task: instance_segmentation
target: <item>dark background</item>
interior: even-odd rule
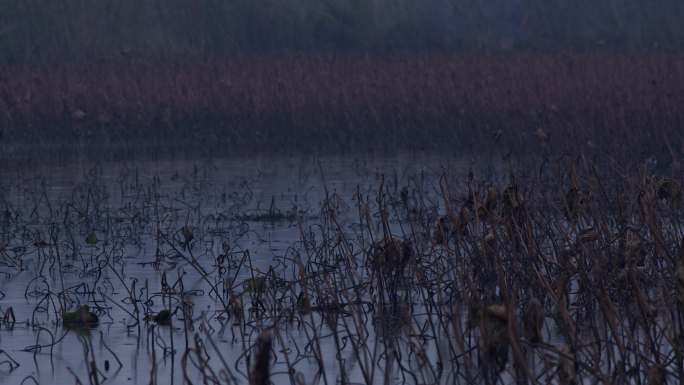
[[[626,158],[671,157],[684,152],[684,53],[684,1],[678,0],[420,0],[98,0],[3,0],[0,6],[0,159],[67,159],[80,156],[113,158],[230,155],[418,151],[453,153],[466,151],[496,154],[561,154],[568,150]]]
[[[360,52],[365,53],[495,51],[530,50],[547,52],[560,50],[593,51],[678,50],[684,41],[684,2],[676,0],[436,0],[169,0],[3,0],[0,13],[0,63],[34,63],[114,60],[124,56],[164,59],[174,58],[217,57],[258,53],[331,53]]]

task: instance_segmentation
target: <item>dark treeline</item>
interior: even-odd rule
[[[658,0],[657,5],[651,0],[424,0],[197,0],[193,1],[179,0],[3,0],[0,11],[0,63],[42,63],[72,61],[110,60],[124,56],[165,59],[172,57],[210,57],[257,53],[301,52],[393,52],[485,50],[553,50],[558,48],[584,50],[600,47],[622,50],[678,49],[684,40],[684,3],[680,0]]]

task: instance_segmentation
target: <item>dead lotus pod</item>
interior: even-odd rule
[[[542,303],[537,298],[533,297],[528,303],[523,316],[523,322],[525,334],[526,337],[530,342],[537,343],[542,341],[542,332],[544,320],[544,311]]]
[[[369,264],[372,270],[383,273],[394,273],[401,272],[410,263],[413,258],[413,249],[410,241],[404,240],[394,237],[386,237],[381,240],[373,244],[370,254]]]

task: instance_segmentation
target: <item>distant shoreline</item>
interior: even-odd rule
[[[34,66],[7,66],[0,68],[0,158],[33,157],[56,151],[58,156],[69,157],[71,151],[93,152],[96,157],[103,148],[119,149],[107,157],[130,156],[139,151],[149,158],[151,151],[165,157],[185,153],[233,155],[307,153],[342,153],[410,151],[427,152],[481,151],[524,152],[552,149],[564,151],[599,151],[603,153],[624,153],[626,148],[637,148],[645,153],[683,152],[684,92],[684,54],[650,54],[634,56],[618,54],[525,54],[498,55],[318,56],[256,56],[230,60],[177,63],[128,62]]]

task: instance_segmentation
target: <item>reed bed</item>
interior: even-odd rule
[[[352,197],[329,191],[318,208],[283,217],[272,207],[259,216],[245,216],[251,195],[217,190],[210,165],[180,177],[184,185],[176,192],[163,191],[159,177],[143,180],[131,169],[123,170],[113,193],[105,187],[96,169],[74,188],[70,199],[51,200],[43,182],[25,189],[27,204],[16,206],[4,201],[0,271],[7,280],[19,274],[32,274],[24,292],[30,309],[21,314],[2,303],[1,339],[10,339],[7,329],[22,328],[34,331],[37,343],[24,350],[48,355],[70,333],[79,333],[88,375],[70,369],[76,383],[106,384],[111,375],[110,360],[124,366],[103,334],[96,338],[96,329],[124,328],[137,337],[151,359],[149,383],[165,383],[177,373],[176,383],[249,384],[407,383],[412,384],[525,384],[636,383],[653,385],[684,382],[683,329],[684,280],[683,173],[676,160],[667,174],[654,172],[648,163],[636,169],[623,169],[621,164],[566,157],[509,168],[510,174],[495,179],[480,171],[407,175],[378,175],[376,184],[358,187]],[[240,246],[240,239],[271,219],[295,225],[300,235],[283,254],[260,268],[249,248]],[[12,371],[30,363],[13,357],[21,353],[0,351],[0,364]],[[138,264],[155,270],[159,286],[130,274]],[[151,260],[129,257],[132,252],[153,249]],[[76,314],[93,325],[65,325]],[[107,349],[94,349],[94,341],[104,343]]]
[[[535,147],[540,138],[561,148],[620,154],[623,148],[638,145],[643,152],[681,151],[682,142],[670,142],[681,128],[684,93],[684,61],[682,55],[659,53],[634,55],[605,53],[563,54],[519,53],[484,55],[313,55],[249,56],[219,60],[176,62],[155,62],[132,59],[99,63],[0,67],[0,125],[6,157],[19,155],[25,144],[43,145],[42,154],[55,147],[67,152],[77,146],[101,155],[102,142],[125,149],[140,147],[182,151],[209,152],[220,155],[327,151],[344,152],[400,149],[452,151],[463,148],[482,149],[496,147],[523,152]]]

